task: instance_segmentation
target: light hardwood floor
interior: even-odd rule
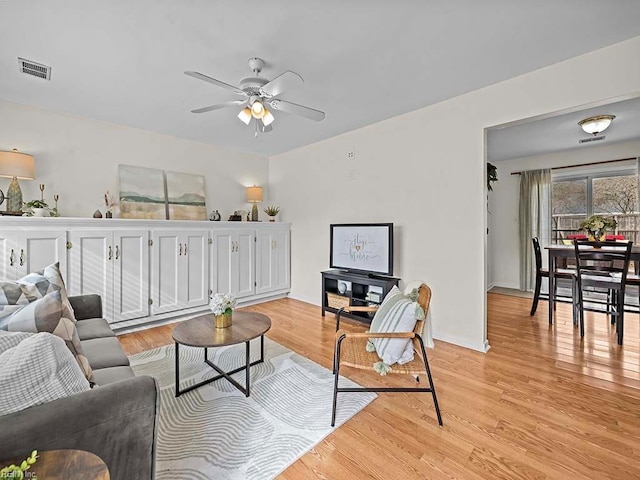
[[[626,315],[625,346],[616,346],[614,330],[602,314],[587,313],[586,337],[583,342],[573,327],[569,305],[559,305],[556,326],[548,326],[546,302],[541,302],[535,317],[529,317],[530,299],[488,294],[488,330],[491,349],[486,355],[436,340],[436,348],[428,353],[445,425],[438,428],[430,393],[381,393],[378,398],[285,471],[280,477],[287,480],[361,478],[398,479],[640,479],[640,340],[638,315]],[[334,338],[334,316],[321,317],[320,308],[294,300],[283,299],[247,308],[269,315],[274,323],[268,337],[326,367],[331,367]],[[125,349],[130,354],[171,343],[172,324],[119,337]],[[341,373],[361,384],[398,384],[406,380],[348,369]],[[345,320],[345,329],[364,331],[363,326]]]

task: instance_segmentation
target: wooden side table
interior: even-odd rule
[[[35,464],[26,472],[25,479],[36,477],[41,480],[110,480],[109,470],[103,460],[95,454],[81,450],[51,450],[47,451],[38,452],[38,458]],[[4,461],[0,461],[0,468],[13,464],[19,465],[31,452],[26,452],[22,456]]]

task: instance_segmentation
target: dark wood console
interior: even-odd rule
[[[327,312],[337,313],[341,305],[363,306],[379,304],[393,287],[398,285],[400,278],[351,273],[339,270],[322,271],[322,317]],[[366,312],[355,312],[351,313],[343,313],[342,316],[369,323],[372,317]]]

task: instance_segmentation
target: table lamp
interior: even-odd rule
[[[12,179],[6,196],[7,200],[7,214],[22,214],[23,196],[18,181],[19,179],[26,180],[34,180],[34,160],[33,156],[27,154],[21,153],[15,149],[12,151],[0,151],[0,177],[6,177]]]
[[[257,203],[263,202],[263,188],[254,185],[246,188],[246,198],[248,203],[253,203],[251,214],[251,221],[258,221],[258,212]]]

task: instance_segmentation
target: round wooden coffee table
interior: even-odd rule
[[[215,315],[207,314],[182,322],[173,330],[173,337],[175,344],[175,396],[177,397],[194,389],[222,378],[226,379],[249,398],[250,392],[250,367],[264,361],[264,335],[271,327],[271,320],[266,315],[253,312],[233,311],[232,326],[224,328],[215,328]],[[179,376],[179,345],[204,348],[204,362],[220,374],[181,390]],[[238,344],[245,342],[246,358],[245,365],[228,372],[224,371],[208,359],[208,348],[220,347]],[[250,361],[250,341],[260,336],[261,350],[260,359],[253,362]],[[230,376],[243,370],[246,372],[246,381],[244,387]]]
[[[28,475],[34,475],[43,480],[53,480],[57,479],[72,480],[109,480],[110,477],[108,469],[104,462],[96,455],[87,451],[77,450],[52,450],[46,451],[38,452],[38,458],[35,464],[25,473],[25,478],[32,478]],[[31,453],[29,452],[21,456],[5,461],[0,461],[0,468],[13,464],[18,465]]]

